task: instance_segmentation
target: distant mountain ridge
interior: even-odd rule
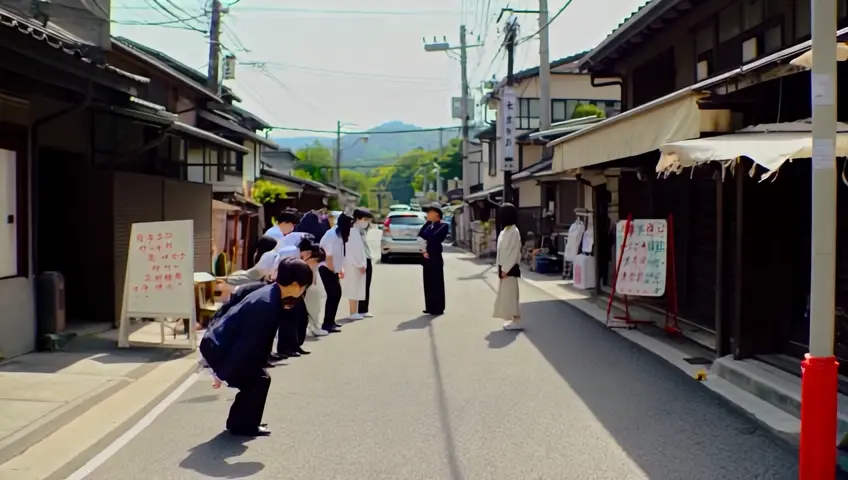
[[[342,149],[342,165],[349,165],[377,166],[393,162],[398,156],[419,147],[428,150],[438,149],[440,145],[439,131],[429,131],[422,127],[398,121],[391,121],[368,130],[372,134],[342,135],[341,141]],[[335,149],[335,138],[324,136],[301,136],[303,137],[271,138],[282,147],[297,151],[317,141],[327,148]],[[459,127],[455,130],[447,130],[442,133],[442,140],[446,147],[450,139],[459,136]],[[357,140],[363,136],[368,137],[368,142]],[[405,133],[380,133],[378,132],[395,132],[398,131]]]

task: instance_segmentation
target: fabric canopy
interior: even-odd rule
[[[733,134],[668,143],[660,147],[661,156],[656,168],[656,172],[679,172],[681,169],[712,161],[721,161],[730,160],[740,157],[747,157],[769,171],[762,177],[766,178],[788,160],[798,158],[810,158],[812,154],[812,142],[811,125],[807,122],[774,124],[749,127]],[[839,132],[836,137],[836,157],[848,157],[848,125],[839,123],[838,128]]]

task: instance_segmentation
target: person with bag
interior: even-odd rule
[[[505,203],[499,208],[498,219],[503,228],[498,236],[497,245],[496,261],[498,268],[499,284],[494,307],[493,317],[507,321],[503,325],[504,330],[515,331],[524,329],[520,324],[519,293],[519,284],[518,280],[521,275],[519,264],[521,256],[521,238],[520,233],[516,225],[518,220],[518,209],[510,203]]]

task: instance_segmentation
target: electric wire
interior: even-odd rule
[[[448,131],[455,130],[459,131],[462,127],[460,126],[447,126],[445,127],[439,127],[416,129],[412,129],[385,131],[342,131],[341,135],[366,135],[370,136],[377,135],[398,134],[407,133]],[[338,133],[336,130],[329,130],[313,129],[279,126],[271,126],[270,130],[277,130],[297,132],[314,133],[332,134],[334,135]]]
[[[518,44],[528,41],[537,35],[543,30],[548,28],[566,9],[574,0],[567,0],[565,4],[549,19],[545,26],[540,28],[536,31],[530,35],[524,37],[515,42]]]

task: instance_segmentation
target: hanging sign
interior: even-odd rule
[[[634,219],[629,222],[629,232],[625,232],[628,221],[623,219],[616,224],[616,265],[619,265],[615,287],[616,293],[634,296],[658,297],[663,295],[666,289],[668,238],[668,224],[666,219]]]
[[[195,325],[196,321],[194,279],[193,220],[134,223],[131,228],[125,278],[122,311],[119,326],[119,347],[129,347],[129,318],[153,318],[163,321],[167,318],[176,319],[190,319],[188,336],[192,350],[196,347]]]
[[[517,171],[518,165],[515,153],[515,142],[517,121],[518,105],[514,90],[509,87],[505,87],[501,92],[498,108],[497,121],[497,134],[498,138],[497,153],[498,160],[502,171],[509,172]]]

